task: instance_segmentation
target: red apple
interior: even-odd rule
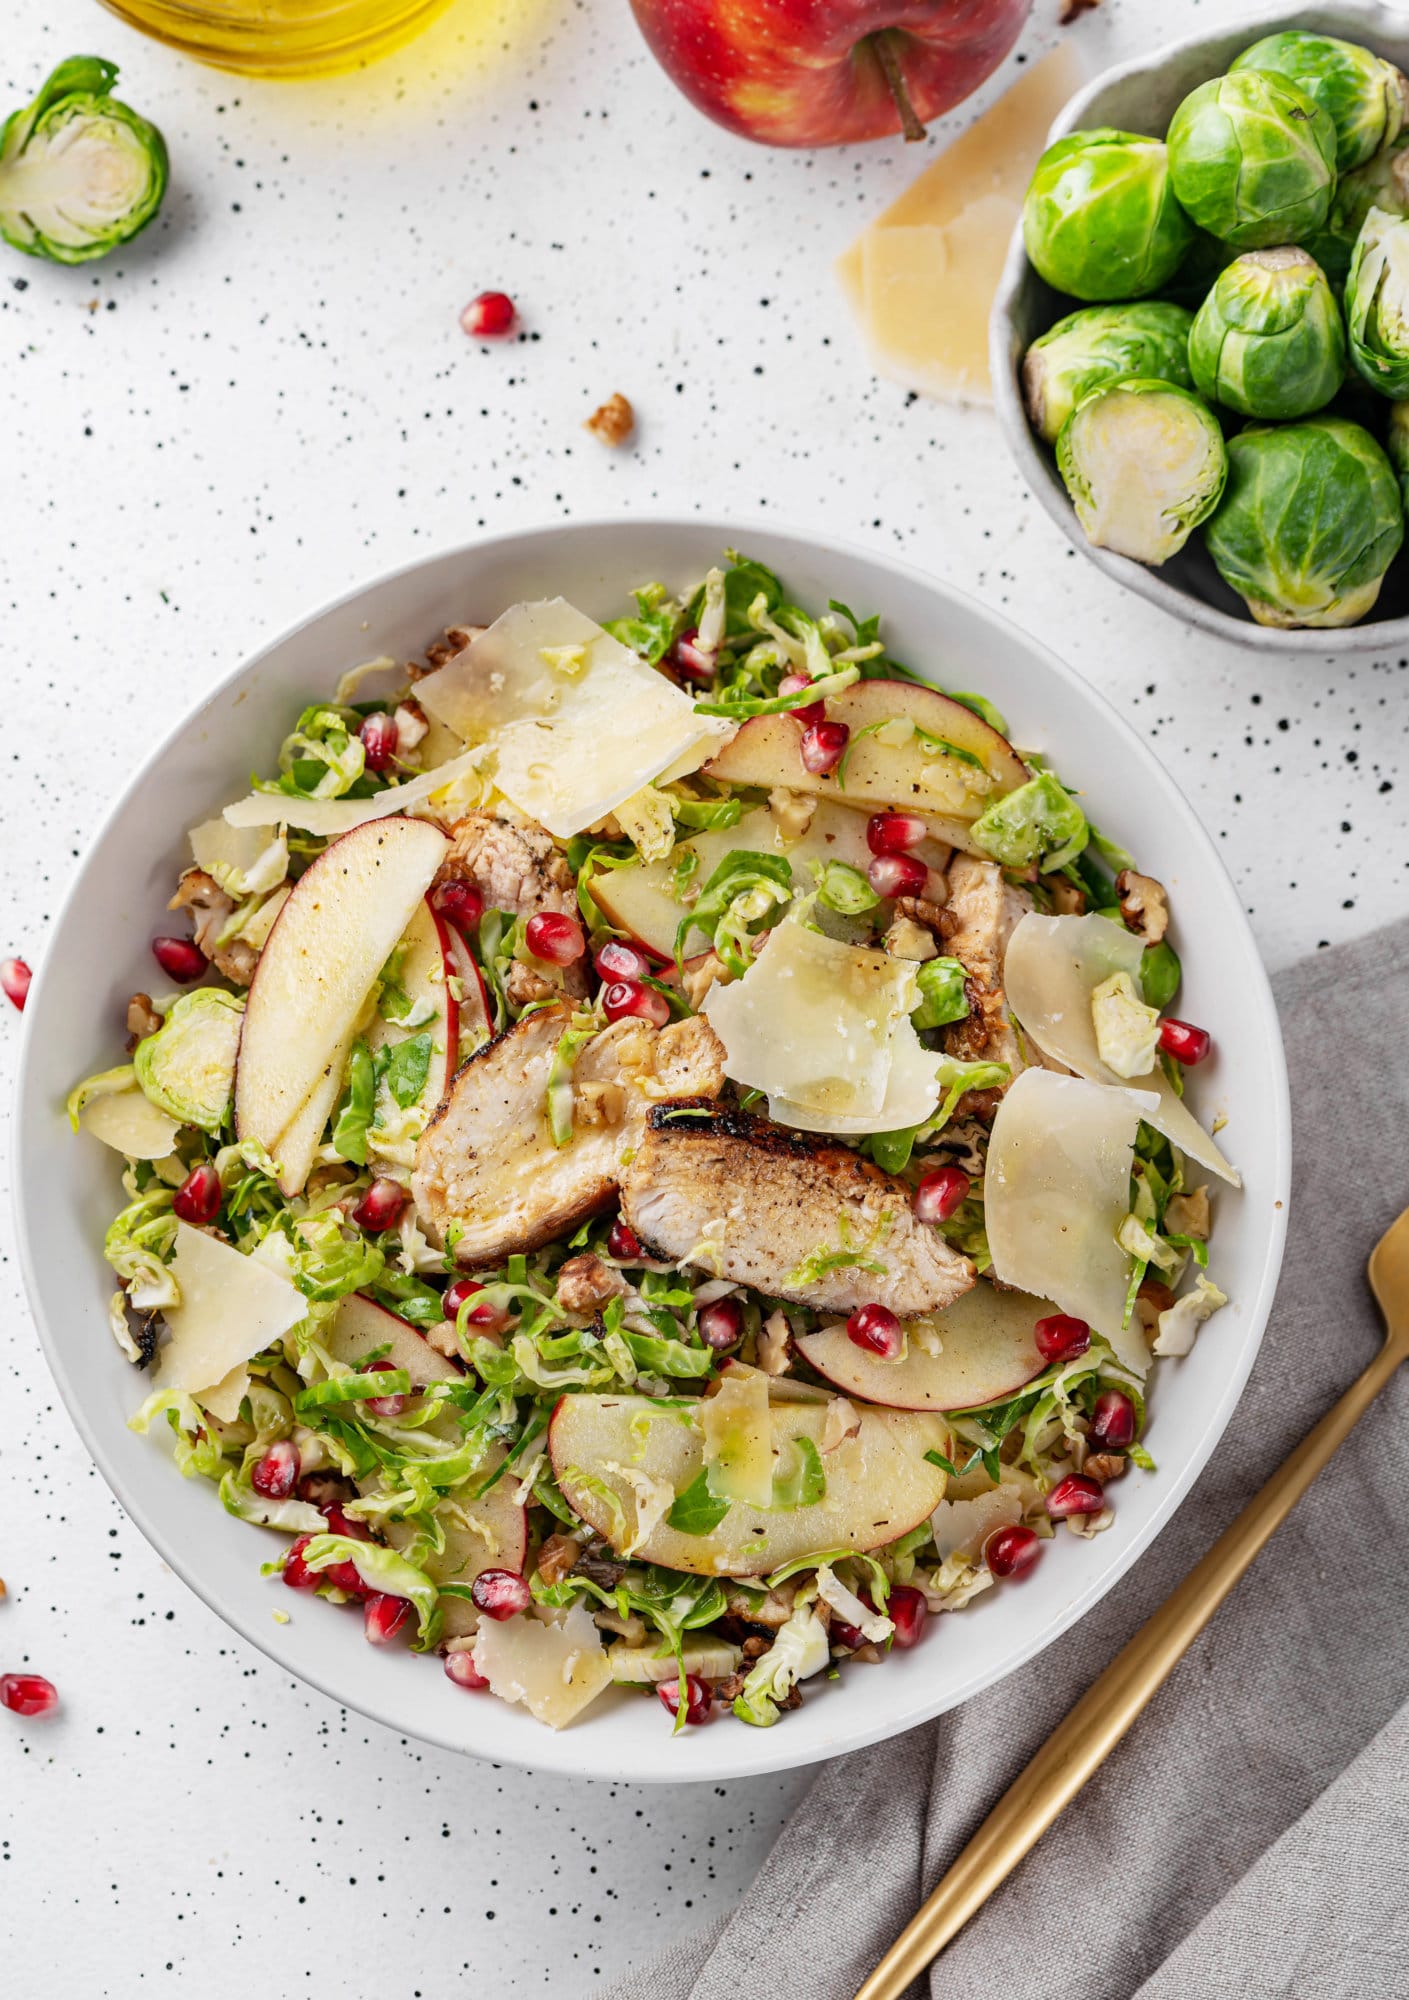
[[[993,72],[1017,39],[1032,0],[632,0],[633,11],[653,52],[680,89],[706,114],[741,136],[776,146],[811,147],[861,142],[903,131],[909,139],[923,138],[925,125],[967,97]]]

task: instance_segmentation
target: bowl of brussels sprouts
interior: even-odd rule
[[[1058,526],[1108,575],[1180,619],[1262,651],[1321,654],[1409,648],[1409,183],[1409,13],[1373,0],[1345,0],[1189,38],[1102,74],[1068,103],[1034,172],[992,311],[991,365],[999,417],[1025,477]]]

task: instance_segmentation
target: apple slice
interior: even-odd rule
[[[400,943],[405,947],[398,982],[410,1005],[410,1021],[393,1021],[380,1012],[368,1028],[366,1040],[372,1051],[426,1032],[431,1035],[433,1054],[420,1100],[427,1113],[433,1112],[445,1094],[458,1064],[459,1030],[459,1006],[450,982],[458,973],[458,965],[452,956],[449,930],[427,899],[422,899]]]
[[[345,1296],[323,1342],[331,1357],[348,1367],[354,1367],[368,1354],[384,1348],[393,1367],[406,1370],[414,1388],[420,1389],[440,1381],[462,1381],[464,1372],[453,1360],[440,1354],[411,1323],[360,1293]]]
[[[801,764],[799,724],[788,714],[755,717],[744,723],[730,743],[704,769],[705,775],[730,784],[807,790],[869,814],[880,808],[904,808],[930,817],[937,838],[971,849],[966,827],[994,800],[1026,782],[1031,774],[1006,739],[965,706],[920,683],[875,680],[856,683],[826,703],[828,718],[848,726],[852,740],[842,776],[812,774]],[[964,754],[956,757],[937,746],[944,743]],[[885,739],[877,732],[894,722]]]
[[[847,1395],[899,1410],[940,1412],[980,1406],[1016,1392],[1046,1366],[1032,1336],[1036,1320],[1058,1311],[1051,1303],[1021,1292],[1003,1291],[982,1280],[944,1311],[929,1318],[942,1346],[938,1354],[925,1351],[912,1323],[905,1356],[889,1362],[852,1342],[840,1320],[794,1338],[799,1353],[818,1374]]]
[[[345,1054],[379,972],[411,921],[449,845],[445,835],[429,822],[393,816],[363,824],[330,844],[301,877],[280,912],[261,955],[249,991],[236,1072],[235,1121],[239,1138],[257,1140],[280,1164],[279,1184],[286,1197],[301,1191],[341,1080]]]
[[[818,1502],[789,1511],[769,1511],[736,1502],[710,1534],[688,1535],[660,1520],[635,1549],[637,1558],[698,1575],[762,1575],[799,1556],[845,1547],[864,1552],[895,1540],[928,1516],[944,1495],[945,1473],[924,1458],[926,1449],[948,1450],[948,1432],[935,1416],[866,1409],[859,1411],[860,1429],[827,1452],[823,1460],[827,1490]],[[684,1492],[703,1471],[702,1437],[696,1424],[646,1397],[569,1394],[559,1399],[549,1430],[549,1453],[560,1490],[583,1519],[616,1548],[627,1546],[637,1519],[638,1491],[629,1473]],[[785,1403],[770,1406],[773,1439],[780,1445],[805,1436],[820,1450],[828,1413],[826,1404]]]
[[[454,925],[444,925],[442,934],[446,945],[448,968],[458,981],[457,1046],[451,1068],[451,1074],[494,1035],[494,1017],[484,977],[464,936]]]

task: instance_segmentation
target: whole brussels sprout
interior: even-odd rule
[[[118,76],[117,66],[95,57],[75,57],[57,66],[31,105],[11,115],[0,132],[0,237],[23,252],[66,264],[78,264],[104,255],[134,237],[156,214],[167,186],[168,160],[161,132],[109,93]]]
[[[1339,309],[1323,272],[1307,252],[1292,245],[1245,253],[1222,272],[1193,322],[1188,357],[1195,385],[1205,397],[1248,416],[1283,419],[1299,417],[1324,407],[1341,387],[1346,371],[1346,342]]]
[[[1409,510],[1409,402],[1400,401],[1392,405],[1386,443],[1387,455],[1398,477],[1402,497],[1405,507]]]
[[[1089,541],[1141,562],[1157,566],[1175,554],[1218,503],[1228,471],[1222,432],[1213,413],[1190,391],[1160,380],[1136,378],[1109,384],[1084,398],[1057,438],[1057,465]]]
[[[1338,182],[1325,227],[1302,240],[1302,245],[1319,263],[1338,296],[1343,292],[1358,235],[1372,206],[1394,215],[1409,215],[1409,132],[1401,134],[1364,166],[1344,175]]]
[[[1289,78],[1256,70],[1246,70],[1206,81],[1186,97],[1176,111],[1168,132],[1170,171],[1176,197],[1194,221],[1220,239],[1244,250],[1300,241],[1325,225],[1335,181],[1336,133],[1330,115]]]
[[[1344,419],[1324,415],[1286,426],[1251,425],[1228,443],[1229,475],[1224,499],[1205,530],[1208,550],[1222,577],[1244,600],[1254,620],[1265,626],[1330,628],[1356,623],[1374,607],[1385,573],[1404,537],[1404,517],[1398,485],[1385,453],[1365,429]]]
[[[1170,188],[1167,151],[1160,140],[1108,128],[1073,133],[1050,146],[1038,162],[1023,205],[1023,234],[1028,257],[1041,276],[1056,289],[1087,301],[1129,300],[1157,290],[1172,276],[1191,244],[1193,233]]]
[[[1094,389],[1109,382],[1136,377],[1169,381],[1186,388],[1193,387],[1187,355],[1191,315],[1182,307],[1161,301],[1087,307],[1064,317],[1029,347],[1023,365],[1024,396],[1032,425],[1046,443],[1053,443],[1076,405]]]
[[[1409,86],[1402,72],[1367,49],[1340,39],[1291,29],[1264,37],[1242,53],[1230,66],[1231,73],[1252,70],[1277,73],[1290,78],[1331,116],[1337,135],[1336,169],[1340,175],[1362,166],[1396,138],[1404,124],[1409,103]]]
[[[1345,291],[1346,321],[1351,360],[1362,379],[1388,397],[1409,396],[1409,218],[1394,217],[1372,207],[1356,243]]]

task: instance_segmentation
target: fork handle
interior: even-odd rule
[[[1406,1355],[1403,1335],[1386,1342],[1379,1354],[1275,1472],[1201,1560],[1099,1676],[997,1803],[917,1914],[858,1990],[854,2000],[897,2000],[1002,1883],[1120,1741],[1273,1533],[1325,1466]]]

